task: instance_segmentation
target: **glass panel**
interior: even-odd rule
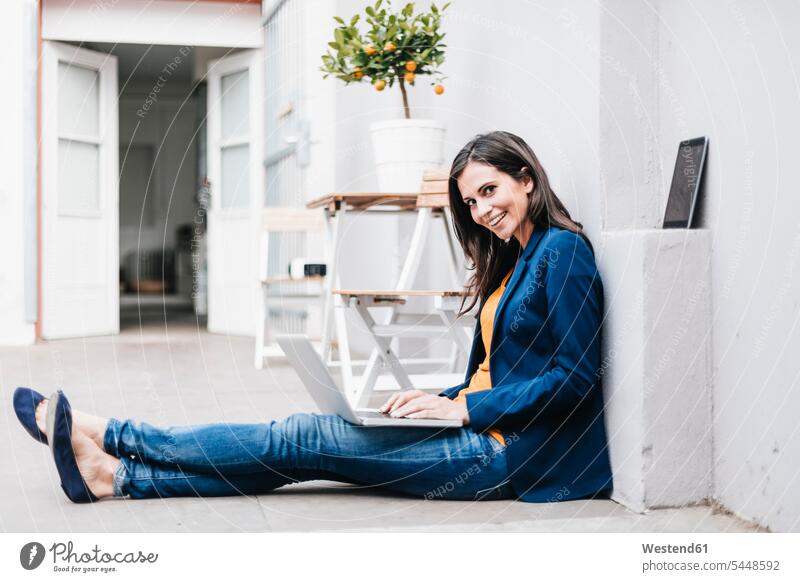
[[[221,82],[222,97],[221,95],[222,135],[223,140],[239,136],[246,136],[249,132],[249,71],[246,69],[239,72],[223,76]]]
[[[59,203],[58,207],[60,211],[76,211],[99,210],[99,145],[63,139],[59,139],[58,166],[58,185]]]
[[[249,204],[249,145],[241,145],[221,149],[221,208],[246,208]]]
[[[99,73],[94,70],[64,62],[58,62],[58,108],[59,134],[71,133],[92,136],[97,136],[99,129]]]

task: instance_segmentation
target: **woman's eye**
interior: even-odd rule
[[[471,199],[468,199],[466,202],[467,206],[473,206],[475,204],[475,200]]]
[[[491,185],[493,186],[488,186],[485,188],[484,189],[484,193],[487,194],[493,193],[495,186]],[[491,193],[490,191],[491,188]]]

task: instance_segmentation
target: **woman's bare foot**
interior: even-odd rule
[[[120,463],[119,459],[107,454],[91,439],[81,431],[73,431],[72,440],[73,449],[79,471],[89,490],[98,498],[113,496],[113,477]]]
[[[77,410],[72,409],[73,427],[88,437],[103,451],[103,443],[106,429],[108,424],[108,420],[100,417],[81,412]],[[36,421],[38,429],[44,434],[46,434],[46,427],[47,407],[49,403],[49,399],[43,399],[39,404],[35,412]]]

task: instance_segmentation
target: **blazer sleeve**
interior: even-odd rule
[[[570,232],[562,232],[551,240],[550,248],[558,250],[557,259],[548,269],[544,286],[548,309],[547,325],[552,335],[555,351],[551,366],[546,372],[529,380],[499,385],[490,390],[468,394],[466,400],[471,425],[478,433],[490,428],[514,430],[525,426],[541,414],[547,417],[568,413],[584,399],[595,382],[600,356],[600,331],[603,309],[603,293],[601,280],[591,251],[581,236]]]
[[[438,394],[438,396],[445,396],[453,400],[463,388],[467,387],[469,382],[470,381],[466,380],[458,385],[448,388],[444,389],[443,391]]]

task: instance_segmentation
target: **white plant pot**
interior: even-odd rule
[[[424,119],[399,119],[372,123],[370,127],[379,188],[380,192],[415,192],[419,191],[424,171],[441,167],[443,160],[443,148],[446,126],[439,121]]]

